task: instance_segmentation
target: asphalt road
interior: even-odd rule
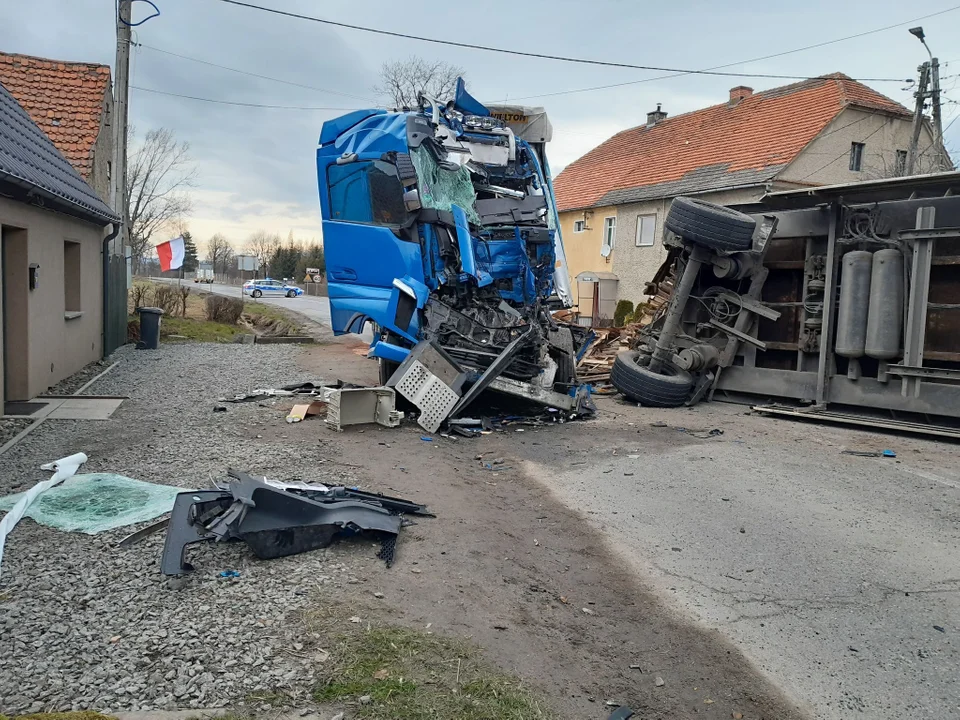
[[[528,450],[527,469],[567,504],[581,509],[606,535],[624,560],[685,612],[727,636],[797,701],[808,705],[814,717],[826,720],[960,717],[960,527],[960,446],[745,415],[745,407],[713,403],[690,409],[659,411],[603,400],[595,422],[568,425],[569,442],[555,439],[549,451]],[[897,450],[897,460],[842,455],[842,449]],[[723,435],[700,440],[680,428],[723,429]]]

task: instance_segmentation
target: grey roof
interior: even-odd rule
[[[19,189],[13,196],[29,201],[39,198],[44,206],[102,225],[119,221],[119,217],[105,204],[56,148],[47,135],[37,126],[19,102],[0,84],[0,185]]]
[[[619,189],[607,192],[594,206],[616,205],[655,199],[675,197],[680,195],[756,186],[761,185],[772,180],[785,168],[786,164],[773,165],[758,169],[741,170],[733,172],[728,171],[730,162],[698,168],[689,172],[678,180],[630,188]]]

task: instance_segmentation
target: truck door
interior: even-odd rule
[[[364,322],[371,321],[382,327],[389,327],[395,319],[387,312],[396,279],[407,276],[422,281],[423,274],[419,242],[401,238],[401,230],[409,217],[404,205],[402,185],[395,164],[379,159],[359,159],[342,164],[334,162],[319,168],[324,241],[332,324],[335,334],[362,332]]]

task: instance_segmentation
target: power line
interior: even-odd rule
[[[249,76],[293,86],[361,100],[376,104],[376,101],[365,97],[328,89],[313,86],[264,75],[222,65],[201,59],[180,54],[141,43],[136,43],[137,47],[143,48],[182,59]]]
[[[768,55],[711,67],[700,71],[701,75],[712,71],[739,65],[770,59],[863,37],[917,22],[960,9],[959,5],[938,12],[848,36]],[[621,87],[684,76],[689,72],[676,72],[675,73],[637,80],[599,86],[520,97],[514,100],[521,100],[532,99]],[[889,79],[859,78],[864,82],[903,82],[903,79]],[[954,61],[943,62],[944,66]],[[905,82],[914,82],[911,78]]]
[[[321,111],[334,111],[351,112],[358,108],[326,107],[296,106],[274,105],[221,100],[181,94],[131,85],[130,88],[140,91],[175,97],[210,103],[244,107],[276,109],[298,110]]]
[[[848,154],[849,150],[846,150],[827,163],[800,179],[801,181],[805,180],[815,174],[816,174],[825,169],[841,158]],[[881,124],[872,132],[860,141],[861,143],[865,143],[867,140],[885,127],[885,125]]]
[[[235,0],[217,0],[227,4],[261,11],[286,17],[364,32],[430,43],[525,57],[599,66],[674,73],[682,75],[691,74],[736,77],[799,80],[811,79],[807,76],[754,73],[723,72],[712,70],[696,70],[640,65],[619,62],[595,60],[530,52],[421,36],[329,20]],[[864,81],[881,82],[904,82],[903,78],[863,78]],[[937,15],[959,9],[959,6],[933,14]],[[910,23],[922,18],[906,21]]]

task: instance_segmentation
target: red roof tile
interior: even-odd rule
[[[652,127],[641,126],[620,132],[570,165],[555,180],[555,190],[560,211],[606,204],[608,193],[681,180],[685,175],[702,168],[721,168],[724,173],[770,169],[774,172],[794,159],[844,107],[853,106],[908,117],[912,114],[898,103],[840,73],[830,75],[752,94],[733,105],[726,103],[662,120]]]
[[[0,52],[0,83],[7,89],[83,178],[90,180],[93,161],[93,148],[100,130],[105,94],[111,86],[109,66],[96,64],[52,61],[42,58]]]

